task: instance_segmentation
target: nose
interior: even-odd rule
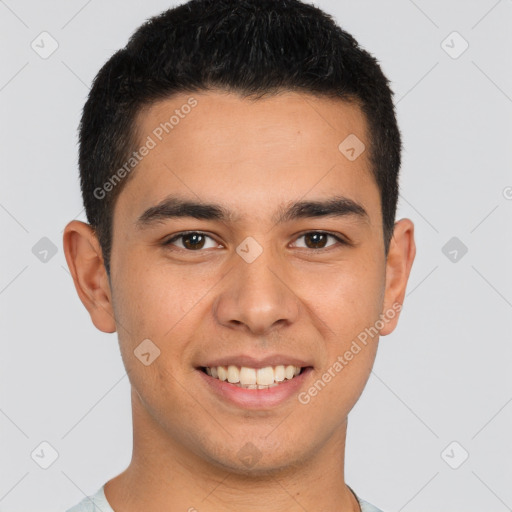
[[[287,274],[284,262],[274,255],[270,249],[265,249],[255,260],[249,263],[235,253],[235,267],[228,274],[221,290],[213,305],[215,317],[220,324],[230,328],[242,330],[255,335],[263,335],[268,334],[277,329],[293,324],[299,318],[299,301],[293,290],[291,279]]]

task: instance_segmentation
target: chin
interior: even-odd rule
[[[274,476],[300,466],[307,454],[297,451],[297,444],[287,446],[278,440],[271,442],[263,437],[260,441],[249,442],[250,436],[245,436],[239,440],[232,439],[232,443],[229,447],[225,445],[218,449],[206,449],[203,457],[218,468],[243,477],[254,478],[262,478]],[[304,450],[304,443],[300,447]]]

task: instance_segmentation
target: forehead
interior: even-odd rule
[[[156,103],[141,111],[137,119],[137,130],[140,146],[151,145],[150,149],[137,165],[131,180],[126,185],[129,194],[121,194],[120,203],[124,196],[137,211],[148,208],[172,193],[200,201],[231,203],[233,209],[262,212],[262,207],[285,203],[309,195],[342,194],[361,203],[366,188],[374,193],[373,200],[379,200],[369,168],[367,127],[365,118],[357,104],[295,92],[287,92],[259,99],[243,98],[236,94],[217,91],[196,93],[181,93]],[[269,215],[275,212],[274,208],[265,209]],[[358,154],[347,153],[347,149],[354,149]]]
[[[367,137],[367,129],[365,117],[357,103],[325,97],[319,97],[304,93],[285,91],[258,99],[241,97],[237,94],[219,91],[181,94],[156,102],[141,112],[137,120],[138,128],[141,134],[153,134],[159,142],[161,138],[171,139],[167,135],[179,135],[194,139],[207,149],[230,150],[230,155],[237,146],[242,151],[250,151],[252,147],[264,142],[269,146],[276,146],[288,141],[295,141],[299,139],[305,144],[309,142],[331,144],[333,135],[335,139],[357,133],[362,140]]]

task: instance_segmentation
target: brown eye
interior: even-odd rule
[[[329,238],[333,239],[342,245],[347,243],[341,238],[329,233],[317,231],[302,234],[297,240],[304,238],[305,243],[305,247],[311,249],[323,249],[331,246],[336,244],[325,245]]]
[[[313,233],[309,234],[305,234],[305,241],[308,248],[323,248],[325,245],[328,237],[329,236],[324,233]]]
[[[205,238],[204,236],[200,234],[195,233],[193,234],[189,234],[182,237],[183,241],[183,245],[188,249],[200,249],[204,246]]]
[[[218,245],[211,237],[203,233],[199,232],[189,232],[187,233],[181,233],[164,242],[165,246],[171,245],[175,245],[180,248],[188,250],[193,251],[199,250],[205,248],[205,244],[208,238],[214,243],[211,247],[217,247]],[[175,244],[176,241],[181,240],[181,244]]]

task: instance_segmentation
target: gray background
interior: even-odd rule
[[[381,340],[376,364],[366,389],[350,416],[346,465],[347,482],[364,498],[387,511],[501,512],[512,509],[512,395],[510,325],[512,309],[512,170],[512,1],[397,0],[392,2],[321,0],[317,4],[335,16],[338,22],[381,62],[395,92],[404,145],[399,216],[415,221],[418,252],[398,330]],[[91,80],[108,57],[122,45],[141,22],[174,4],[167,1],[73,0],[48,2],[0,0],[0,131],[1,150],[0,225],[2,240],[0,280],[1,335],[0,380],[0,511],[63,511],[125,468],[131,456],[131,423],[128,381],[118,352],[117,337],[95,330],[73,287],[62,250],[62,229],[71,218],[84,220],[78,182],[76,129]],[[47,470],[37,465],[51,460],[50,448],[39,445],[46,440],[60,455]],[[44,31],[57,41],[58,49],[45,60],[31,46],[48,52],[52,43]]]

